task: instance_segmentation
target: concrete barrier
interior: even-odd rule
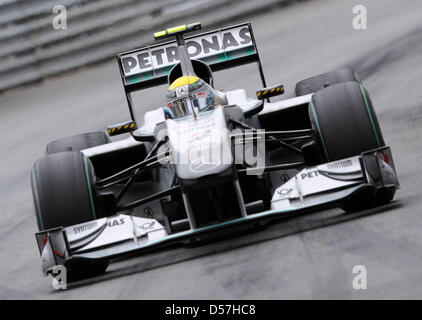
[[[292,0],[151,0],[30,0],[0,0],[0,65],[0,92],[14,87],[39,81],[44,78],[111,58],[119,52],[141,46],[152,41],[152,33],[163,28],[182,23],[201,21],[204,26],[213,26],[241,16],[261,11],[268,8],[293,2]],[[53,9],[58,4],[65,6],[67,13],[67,30],[55,30],[51,24],[54,18]]]

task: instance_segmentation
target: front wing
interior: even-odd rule
[[[272,200],[271,210],[252,214],[236,219],[209,226],[171,234],[167,234],[165,228],[156,220],[121,214],[116,216],[103,218],[72,226],[52,229],[37,233],[36,237],[42,259],[42,269],[44,273],[51,272],[56,265],[65,265],[71,260],[87,259],[94,260],[110,260],[123,257],[147,253],[153,250],[176,244],[188,244],[207,239],[219,238],[245,231],[264,225],[274,220],[289,216],[312,211],[326,207],[335,207],[356,193],[369,188],[373,190],[384,188],[400,188],[391,152],[389,147],[383,147],[375,150],[369,151],[357,156],[304,169],[286,183],[275,190]]]

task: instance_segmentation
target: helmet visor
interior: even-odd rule
[[[192,101],[188,98],[190,97],[182,97],[184,98],[179,98],[167,103],[167,105],[164,109],[166,117],[166,118],[170,118],[172,119],[184,117],[188,116],[193,115]]]

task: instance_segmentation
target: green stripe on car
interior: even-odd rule
[[[324,151],[327,161],[329,161],[329,158],[328,153],[324,139],[320,128],[318,118],[315,109],[312,99],[311,98],[310,104],[311,110],[313,114],[314,119],[317,126],[317,128],[321,141]]]
[[[367,112],[369,116],[372,128],[375,135],[378,146],[379,147],[381,147],[382,146],[380,141],[378,133],[376,129],[372,115],[370,111],[368,100],[366,96],[365,91],[361,83],[359,83],[360,88],[361,92],[366,108]]]
[[[88,159],[85,155],[84,158],[84,163],[85,171],[87,182],[89,194],[90,201],[93,215],[93,218],[96,219],[96,215],[94,203],[93,194],[91,186],[91,182],[90,180],[88,167],[87,160]]]
[[[40,205],[38,191],[35,176],[35,172],[33,167],[31,174],[33,183],[33,188],[35,197],[36,207],[36,211],[39,218],[41,229],[44,230],[44,226],[42,217]]]

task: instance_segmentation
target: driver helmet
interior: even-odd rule
[[[168,89],[165,101],[166,104],[164,110],[166,119],[170,118],[172,119],[184,117],[192,115],[196,116],[198,112],[200,112],[213,109],[215,105],[215,101],[212,88],[203,80],[195,76],[182,76],[175,80]]]

